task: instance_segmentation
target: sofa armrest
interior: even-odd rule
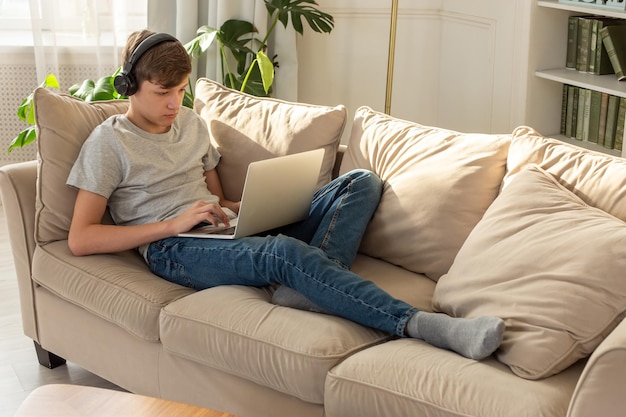
[[[626,397],[623,392],[626,385],[626,320],[622,320],[618,326],[596,349],[590,357],[579,380],[571,400],[567,417],[586,417],[590,416],[617,417],[623,416],[626,409]]]
[[[33,340],[37,340],[37,330],[36,326],[33,295],[34,283],[31,279],[31,269],[33,253],[35,248],[34,229],[37,167],[37,161],[29,161],[0,167],[0,196],[2,200],[18,283],[22,320],[24,333]]]

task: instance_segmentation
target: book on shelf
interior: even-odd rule
[[[606,127],[605,134],[603,140],[603,146],[611,150],[614,146],[615,135],[617,119],[619,107],[619,97],[613,95],[609,95],[608,100],[607,116],[606,123]]]
[[[589,61],[591,54],[591,50],[590,46],[592,25],[592,17],[586,16],[580,16],[578,22],[578,29],[577,42],[578,40],[577,50],[576,69],[581,72],[589,72]]]
[[[591,90],[581,88],[579,91],[578,98],[577,115],[576,132],[574,138],[581,141],[584,139],[585,117],[588,117],[589,111],[585,104],[590,102],[586,98],[591,96],[588,94]],[[588,125],[588,119],[587,121],[587,127]]]
[[[609,17],[600,17],[589,15],[573,15],[568,18],[567,46],[566,57],[566,68],[575,69],[581,72],[591,73],[601,75],[615,73],[601,35],[601,30],[605,27],[609,26],[626,25],[626,20],[624,19]]]
[[[598,143],[600,121],[602,93],[595,90],[589,90],[589,106],[584,135],[583,140],[594,143]]]
[[[613,149],[622,150],[623,137],[624,133],[624,123],[626,120],[626,98],[620,97],[619,102],[618,114],[616,122],[616,126],[614,144]]]
[[[566,62],[566,68],[576,69],[577,58],[578,38],[578,26],[579,16],[573,15],[568,18],[568,34],[567,39]]]
[[[598,126],[597,143],[603,145],[605,140],[606,130],[606,126],[608,111],[608,104],[609,94],[605,93],[601,93],[600,111],[599,116]]]
[[[561,120],[561,133],[577,140],[596,144],[609,149],[620,149],[624,132],[624,124],[626,120],[626,99],[621,97],[598,91],[565,84],[563,90]]]
[[[626,80],[626,74],[626,25],[604,26],[600,31],[601,37],[614,71],[619,81]]]
[[[577,134],[578,118],[578,108],[579,102],[580,88],[574,87],[575,88],[574,97],[573,107],[572,114],[573,112],[572,125],[572,133],[571,137],[575,138]]]
[[[595,18],[592,28],[592,38],[591,43],[594,57],[593,61],[590,65],[590,72],[595,74],[602,75],[614,73],[614,70],[607,52],[606,48],[603,43],[602,37],[600,33],[603,28],[609,26],[623,25],[626,24],[626,20],[622,19],[606,17],[608,18]]]
[[[565,109],[566,117],[566,123],[565,128],[564,135],[570,137],[575,137],[576,133],[577,110],[578,96],[579,88],[569,85],[564,85],[567,89],[567,100]]]
[[[564,135],[566,134],[567,120],[567,112],[562,110],[561,115],[560,134]],[[563,83],[562,90],[562,104],[561,102],[562,109],[566,109],[568,104],[567,102],[568,100],[568,85],[564,84]]]

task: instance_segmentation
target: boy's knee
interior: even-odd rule
[[[362,188],[371,190],[375,194],[379,195],[382,191],[383,186],[383,182],[378,175],[371,171],[366,169],[356,169],[350,172],[352,176],[353,180],[361,182],[366,186]]]

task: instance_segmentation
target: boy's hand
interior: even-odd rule
[[[181,214],[172,220],[174,227],[174,234],[182,233],[188,231],[193,227],[202,222],[209,223],[216,226],[221,223],[228,227],[230,223],[228,215],[222,209],[219,204],[213,203],[207,203],[203,201],[197,201]]]
[[[221,200],[220,202],[221,206],[225,207],[231,210],[235,213],[239,213],[240,206],[240,202],[235,202],[228,200]]]

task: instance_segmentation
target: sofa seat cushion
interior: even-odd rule
[[[104,319],[116,324],[130,333],[146,341],[159,342],[159,330],[158,319],[161,308],[172,301],[194,292],[190,289],[166,281],[152,274],[143,260],[134,250],[113,254],[76,257],[71,254],[66,241],[59,241],[36,247],[33,258],[33,280],[56,295]]]
[[[462,416],[499,417],[562,417],[566,415],[570,399],[584,364],[579,363],[560,374],[540,381],[525,380],[514,375],[506,366],[491,358],[479,362],[465,358],[455,353],[433,347],[421,341],[409,339],[401,339],[388,342],[365,350],[350,357],[330,371],[326,382],[325,411],[328,417],[354,416],[365,417],[391,416],[398,417],[427,416],[432,417],[458,417]]]
[[[358,254],[353,263],[351,270],[363,278],[373,282],[378,286],[393,296],[425,311],[432,311],[432,299],[435,289],[436,283],[424,275],[415,273],[402,268],[385,261],[362,254]]]
[[[324,384],[328,371],[350,355],[365,348],[389,339],[389,335],[354,323],[338,317],[308,312],[270,304],[270,290],[239,286],[221,286],[201,291],[172,303],[164,308],[161,315],[161,339],[165,350],[173,354],[240,377],[311,403],[324,404]]]

